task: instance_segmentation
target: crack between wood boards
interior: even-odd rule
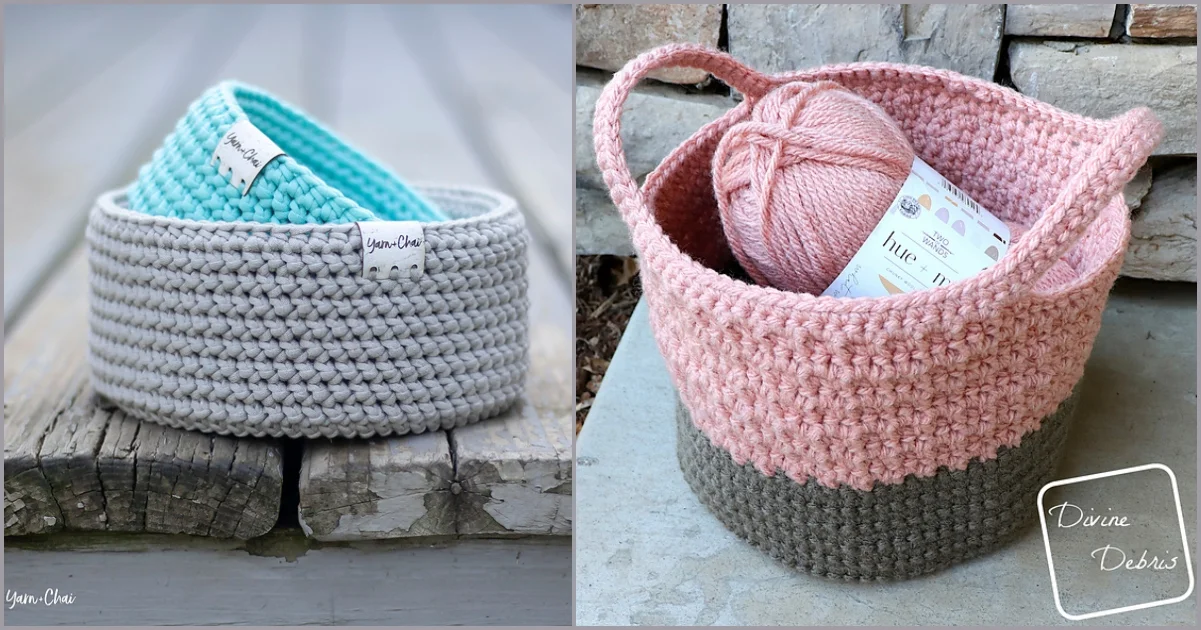
[[[434,96],[446,107],[453,123],[489,175],[514,195],[521,206],[532,211],[525,213],[528,227],[533,236],[533,245],[541,250],[549,260],[555,278],[562,290],[570,292],[573,274],[563,261],[562,254],[575,252],[561,252],[561,248],[572,245],[557,243],[548,228],[533,210],[534,205],[505,164],[506,160],[495,151],[486,128],[480,122],[482,118],[478,101],[452,81],[446,81],[445,76],[462,77],[457,62],[451,58],[445,43],[443,22],[422,8],[425,19],[405,21],[396,13],[389,13],[390,21],[403,45],[409,49],[415,59],[421,60],[417,65],[434,92]],[[409,22],[423,24],[425,28],[408,28]],[[422,54],[423,51],[435,51],[435,54]]]
[[[295,438],[286,438],[275,442],[281,459],[281,482],[279,506],[276,521],[272,529],[296,527],[300,527],[300,518],[299,514],[300,502],[300,481],[305,453],[310,441],[305,439]]]
[[[242,484],[248,488],[247,501],[238,512],[238,518],[231,533],[231,537],[237,538],[237,534],[245,518],[252,500],[257,493],[261,493],[260,485],[267,471],[266,466],[257,466],[256,475],[252,483],[243,483],[233,477],[232,472],[233,468],[231,465],[231,473],[228,477],[231,491],[234,484]],[[282,447],[276,446],[280,448],[281,466],[281,491],[280,510],[284,509],[282,497],[284,480],[282,475],[283,459]],[[242,451],[245,444],[240,438],[236,443],[235,449],[234,466],[236,466],[238,452]],[[279,523],[280,514],[277,510],[276,520],[268,531],[277,527]]]

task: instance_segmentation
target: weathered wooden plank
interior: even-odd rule
[[[43,533],[63,528],[63,517],[49,482],[40,466],[39,456],[45,437],[57,420],[74,401],[66,396],[71,392],[78,392],[84,385],[81,373],[70,369],[71,364],[79,362],[86,333],[83,312],[71,311],[71,305],[80,301],[80,276],[85,273],[86,260],[78,253],[64,274],[49,286],[27,320],[10,335],[6,335],[4,368],[5,380],[4,401],[5,535],[14,535]]]
[[[104,494],[95,456],[107,430],[109,419],[95,416],[104,412],[89,402],[72,400],[62,410],[58,420],[51,425],[44,438],[38,456],[40,467],[54,493],[54,497],[63,516],[64,528],[76,530],[106,529],[108,518]],[[89,396],[90,392],[86,384],[86,371],[78,370],[80,358],[70,357],[63,368],[76,371],[84,381],[72,390],[76,396]]]
[[[145,524],[141,531],[239,538],[244,539],[264,534],[272,528],[278,518],[283,479],[282,456],[274,441],[231,438],[173,429],[149,423],[141,423],[133,456],[136,463],[135,497],[140,499],[140,488],[145,488]]]
[[[571,534],[572,513],[571,432],[562,429],[570,426],[568,413],[542,413],[527,403],[496,420],[454,430],[452,437],[455,447],[458,479],[463,491],[458,504],[457,528],[459,534]]]
[[[59,529],[175,533],[242,538],[257,536],[269,531],[277,520],[282,492],[282,454],[273,441],[231,438],[185,431],[134,420],[97,398],[90,388],[86,360],[87,280],[86,259],[80,249],[33,308],[25,322],[7,339],[5,351],[5,536],[38,533]]]
[[[435,62],[440,50],[405,46],[388,10],[380,7],[346,7],[346,45],[333,92],[338,95],[332,127],[411,181],[434,181],[481,185],[504,189],[466,136],[469,132],[451,113],[445,92],[433,85],[423,66]],[[396,437],[367,441],[310,442],[306,448],[301,471],[300,515],[314,538],[335,540],[459,532],[463,516],[481,513],[479,494],[472,494],[456,471],[457,452],[450,451],[462,429],[433,435]],[[570,380],[570,300],[545,251],[536,247],[530,249],[531,349],[532,368],[528,391],[547,392],[542,397],[532,396],[521,407],[535,412],[512,411],[508,417],[479,424],[515,424],[510,430],[515,437],[527,436],[530,443],[549,433],[550,414],[559,413],[564,431],[570,431],[570,385],[551,387],[540,373]],[[508,450],[515,461],[570,463],[570,433],[566,447],[548,437],[535,447],[514,441]],[[549,498],[570,505],[569,476],[544,488],[567,492]],[[453,73],[440,79],[443,84],[463,81],[463,77]],[[389,471],[405,473],[404,481],[386,481]],[[356,462],[357,476],[347,477],[346,462]],[[561,162],[570,162],[570,144],[563,144]],[[550,526],[530,525],[526,530],[548,533]],[[389,64],[364,63],[365,59],[390,58]],[[561,212],[568,216],[569,186]],[[568,139],[571,132],[569,120],[563,130]],[[483,534],[484,528],[477,526],[466,529]],[[529,512],[542,523],[549,518]],[[346,480],[359,479],[357,487]]]
[[[146,34],[155,32],[181,16],[188,8],[181,6],[143,6],[113,5],[105,7],[69,5],[23,7],[13,15],[6,14],[7,32],[19,31],[36,34],[37,39],[20,41],[6,46],[5,88],[18,95],[5,112],[5,133],[14,135],[19,133],[112,65],[134,50],[132,43],[145,38]],[[14,72],[10,84],[9,69]]]
[[[300,522],[307,535],[322,540],[349,540],[414,536],[446,535],[455,533],[455,494],[458,490],[454,480],[454,469],[446,432],[433,432],[397,439],[380,438],[356,443],[322,440],[307,442],[300,477]]]
[[[568,540],[556,536],[522,540],[472,540],[439,542],[379,541],[329,546],[275,534],[243,544],[201,538],[101,535],[37,537],[45,540],[6,540],[5,563],[6,587],[10,592],[42,596],[49,586],[76,597],[72,605],[17,605],[5,608],[5,623],[13,625],[92,625],[98,620],[113,626],[216,625],[483,625],[532,626],[571,624],[571,547]]]
[[[189,101],[213,80],[213,75],[258,16],[256,7],[191,7],[165,25],[123,40],[130,51],[71,91],[58,104],[48,108],[19,133],[5,138],[4,240],[4,324],[9,327],[41,283],[81,239],[87,211],[100,192],[127,183],[172,126]],[[39,99],[34,91],[6,95],[6,104]],[[39,32],[54,28],[54,20],[41,22]]]
[[[527,382],[527,398],[522,405],[498,419],[454,430],[450,438],[455,450],[456,475],[463,490],[459,503],[458,530],[460,534],[524,533],[529,534],[570,534],[572,521],[572,447],[574,434],[571,343],[567,328],[560,328],[554,315],[534,322],[530,353],[531,367]]]
[[[469,146],[478,156],[493,180],[519,198],[531,222],[531,231],[541,246],[549,250],[564,289],[569,288],[574,255],[571,245],[572,224],[570,155],[572,144],[572,44],[570,22],[564,20],[557,29],[552,22],[535,31],[536,23],[522,22],[514,29],[499,29],[494,20],[485,21],[475,7],[459,6],[427,7],[393,6],[395,24],[412,50],[429,50],[423,69],[434,77],[454,77],[430,82],[463,131]],[[545,56],[561,62],[552,74],[530,61],[517,42],[537,38]],[[549,12],[548,6],[536,9]]]

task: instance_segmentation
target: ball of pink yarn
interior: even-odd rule
[[[897,195],[909,173],[915,151],[897,123],[877,105],[832,82],[790,82],[771,91],[754,104],[750,119],[732,126],[718,143],[712,164],[714,186],[726,239],[739,262],[756,282],[791,291],[821,294],[833,281],[864,242]]]
[[[733,125],[718,143],[713,160],[713,181],[725,237],[738,261],[756,282],[791,291],[819,294],[829,286],[857,252],[896,197],[909,174],[914,157],[912,145],[897,123],[878,106],[833,82],[787,83],[766,94],[752,109],[750,120]],[[1078,274],[1065,260],[1058,261],[1035,285],[1045,289],[1070,283]],[[1006,222],[1011,232],[1010,247],[1017,245],[1029,228]]]

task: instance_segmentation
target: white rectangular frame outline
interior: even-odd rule
[[[1154,463],[1122,469],[1053,481],[1045,485],[1040,491],[1037,498],[1037,505],[1047,558],[1055,605],[1059,613],[1068,620],[1078,621],[1181,602],[1192,594],[1195,584],[1195,579],[1189,551],[1181,501],[1176,477],[1172,470],[1164,464]],[[1176,505],[1185,563],[1190,583],[1185,593],[1177,597],[1078,615],[1070,614],[1063,608],[1059,594],[1043,504],[1044,495],[1050,488],[1125,474],[1139,472],[1154,469],[1164,470],[1169,476]]]

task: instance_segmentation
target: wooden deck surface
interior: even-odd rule
[[[208,6],[18,6],[5,9],[5,531],[6,535],[83,530],[183,533],[249,538],[273,528],[280,510],[298,508],[300,525],[309,536],[327,541],[429,535],[570,533],[571,521],[571,77],[571,12],[566,7]],[[445,182],[488,186],[510,194],[521,204],[535,242],[530,251],[531,367],[528,399],[504,418],[448,433],[369,440],[276,441],[211,437],[138,422],[96,403],[84,363],[86,331],[86,264],[81,254],[85,216],[98,193],[128,184],[191,101],[210,85],[229,77],[261,86],[310,113],[412,182]]]

